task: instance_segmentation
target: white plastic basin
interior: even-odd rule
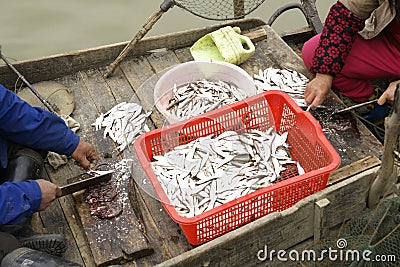
[[[241,89],[246,93],[247,97],[255,95],[257,92],[255,85],[251,76],[241,68],[233,64],[220,61],[190,61],[178,65],[169,70],[164,74],[160,78],[156,84],[154,91],[154,101],[157,108],[165,117],[170,124],[183,120],[188,118],[180,118],[170,113],[166,108],[168,105],[170,100],[173,96],[174,83],[178,87],[191,82],[203,79],[214,81],[222,81],[230,83]]]

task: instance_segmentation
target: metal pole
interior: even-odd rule
[[[165,1],[161,4],[159,9],[150,17],[142,28],[124,48],[115,60],[109,66],[106,71],[104,75],[105,79],[111,76],[115,70],[115,69],[136,45],[147,33],[160,18],[161,18],[162,14],[166,12],[174,4],[174,0],[163,0]]]
[[[22,80],[34,94],[44,105],[50,112],[55,113],[59,112],[59,111],[58,107],[54,104],[51,104],[40,95],[37,91],[25,78],[8,60],[1,52],[1,45],[0,47],[0,56],[1,58],[13,72],[17,74],[18,78]]]

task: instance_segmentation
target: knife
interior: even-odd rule
[[[100,183],[109,181],[112,176],[113,172],[112,170],[110,171],[90,171],[79,175],[72,178],[68,179],[74,181],[74,182],[68,184],[60,187],[62,192],[61,196],[64,196],[87,188],[91,186],[100,184]]]
[[[340,110],[334,111],[331,115],[331,116],[334,115],[341,113],[357,108],[373,103],[377,102],[378,100],[379,99],[376,99],[362,103],[351,106]]]

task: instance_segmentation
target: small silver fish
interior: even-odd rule
[[[105,129],[103,135],[104,139],[108,136],[118,145],[117,149],[121,152],[131,145],[137,136],[144,132],[149,131],[149,127],[146,124],[146,119],[150,116],[151,112],[143,114],[142,112],[143,110],[142,106],[136,103],[131,103],[123,102],[116,105],[104,114],[102,112],[92,125],[95,129],[97,131],[104,127]]]
[[[280,90],[287,93],[300,107],[307,107],[304,97],[305,88],[310,80],[302,74],[294,70],[286,69],[278,69],[271,67],[264,70],[259,70],[259,74],[254,74],[253,78],[258,92],[260,93],[264,91],[276,90]]]
[[[189,218],[200,214],[243,195],[253,192],[258,189],[272,184],[277,181],[286,164],[293,164],[298,167],[299,174],[305,173],[299,163],[291,158],[287,141],[288,132],[280,134],[271,129],[266,131],[252,130],[241,133],[230,131],[223,132],[219,135],[212,135],[201,137],[189,143],[178,146],[163,155],[154,156],[151,165],[169,199],[180,215]]]
[[[241,89],[232,84],[221,81],[211,81],[204,79],[177,86],[175,83],[173,90],[173,97],[169,101],[167,108],[171,114],[181,118],[190,118],[235,102],[243,99],[247,97],[246,93]]]

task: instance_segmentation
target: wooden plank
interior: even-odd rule
[[[376,177],[379,166],[365,171],[343,181],[328,187],[325,192],[326,194],[326,198],[334,204],[325,208],[324,212],[325,216],[324,218],[326,227],[331,228],[342,224],[349,219],[359,214],[366,209],[366,201],[371,181]]]
[[[265,55],[262,49],[257,45],[255,51],[254,55],[247,60],[239,66],[246,71],[251,77],[254,77],[254,74],[258,74],[260,70],[263,71],[268,68],[271,67],[278,68],[278,65],[270,58],[265,56]],[[268,40],[268,36],[267,38],[266,42]]]
[[[87,141],[91,142],[97,146],[96,151],[115,151],[115,145],[110,141],[104,140],[101,132],[94,132],[91,125],[100,110],[104,111],[113,105],[106,102],[98,102],[96,106],[92,98],[101,93],[101,95],[110,95],[109,99],[114,99],[111,90],[105,86],[99,86],[99,78],[103,79],[101,73],[97,71],[89,71],[86,73],[81,73],[77,76],[69,77],[65,79],[74,90],[77,108],[72,115],[81,123],[81,131],[78,133]],[[127,255],[133,257],[143,256],[143,252],[148,255],[149,248],[147,242],[141,242],[139,237],[141,233],[137,229],[136,221],[134,221],[134,216],[129,215],[129,219],[133,223],[126,223],[124,220],[120,220],[124,227],[130,227],[128,233],[122,231],[116,234],[117,238],[110,238],[110,240],[121,240],[119,235],[123,235],[128,242],[120,243],[119,254],[118,259],[124,259],[126,250]],[[100,261],[108,262],[112,261],[96,255],[97,263],[92,256],[92,249],[97,248],[86,240],[86,233],[81,230],[85,229],[79,219],[80,217],[79,211],[76,212],[70,215],[69,225],[72,225],[73,232],[85,261],[86,266],[95,266],[95,262],[99,265],[104,264]],[[62,208],[68,212],[72,208],[77,209],[73,198],[68,199],[69,196],[61,199],[60,201],[65,200]],[[53,176],[57,176],[64,171],[63,177],[71,177],[77,174],[72,172],[66,168],[60,168],[60,171],[53,173]],[[117,230],[123,228],[117,225],[113,228]],[[111,257],[107,252],[103,257]],[[139,240],[138,244],[133,244],[135,240]],[[102,161],[100,152],[100,161]],[[66,183],[65,179],[62,184]],[[88,241],[92,242],[93,238]],[[95,88],[99,89],[96,92]],[[114,156],[115,160],[118,157]],[[103,82],[102,84],[108,85]]]
[[[74,237],[83,260],[86,267],[94,267],[95,265],[88,242],[84,233],[82,224],[79,217],[73,197],[69,194],[68,196],[62,197],[58,199],[65,215],[66,219]],[[52,169],[49,165],[46,169],[51,180],[55,183],[59,185],[67,184],[67,179],[76,175],[82,172],[73,162],[74,161],[70,159],[66,165],[61,166],[56,170]],[[81,77],[75,74],[59,78],[57,81],[73,90],[75,99],[80,99],[81,94],[80,89],[82,86]],[[84,111],[80,113],[81,104],[78,100],[74,112],[70,115],[73,117],[80,123],[85,117]],[[85,132],[80,130],[78,133],[85,141],[93,143],[91,137],[86,135]],[[86,105],[82,106],[86,108]]]
[[[185,252],[191,248],[188,244],[180,230],[169,218],[163,207],[155,196],[154,191],[142,169],[135,154],[131,156],[133,160],[132,176],[135,182],[135,191],[131,191],[130,197],[138,203],[139,208],[142,215],[147,235],[153,245],[154,250],[154,254],[149,257],[139,259],[135,262],[140,266],[153,266],[169,259],[175,256],[181,252]],[[175,251],[185,245],[186,245],[184,249],[180,249],[178,253],[174,252]],[[175,232],[171,230],[175,228]]]
[[[80,72],[85,89],[88,96],[86,98],[87,101],[92,101],[96,108],[91,111],[96,118],[99,114],[95,111],[105,113],[118,103],[117,102],[111,90],[108,86],[98,69],[91,69]],[[83,126],[86,131],[93,131],[93,127],[90,125],[95,121],[93,120],[90,121],[86,120]],[[83,101],[80,98],[79,101]]]
[[[32,214],[31,226],[34,231],[39,233],[43,233],[46,232],[45,226],[44,225],[40,216],[40,213],[36,212],[37,213]]]
[[[175,54],[175,55],[181,63],[192,61],[194,60],[192,56],[190,51],[190,47],[185,47],[187,48],[182,48],[174,50]]]
[[[324,218],[325,216],[324,211],[326,207],[330,204],[330,202],[327,198],[323,198],[315,202],[314,223],[314,243],[317,243],[328,236],[329,232],[329,228],[325,227],[324,222],[325,222]]]
[[[305,75],[309,78],[312,78],[312,74],[308,70],[301,59],[282,39],[270,26],[264,26],[264,28],[267,33],[267,39],[257,43],[258,47],[263,51],[264,57],[268,58],[274,61],[276,65],[282,68],[287,68],[295,70]]]
[[[131,200],[132,206],[135,210],[134,212],[141,218],[146,234],[153,245],[154,253],[151,257],[147,257],[139,259],[133,262],[135,267],[137,263],[140,266],[153,266],[158,263],[162,262],[172,257],[168,247],[168,242],[166,242],[161,234],[163,230],[162,228],[159,229],[157,224],[152,215],[152,211],[163,210],[162,206],[153,199],[154,193],[150,193],[152,189],[150,183],[143,184],[147,178],[140,165],[135,152],[124,151],[125,158],[132,159],[132,169],[131,167],[132,181],[131,190],[129,196]],[[152,100],[151,96],[155,83],[153,83],[153,87],[148,88],[141,85],[147,82],[155,73],[146,58],[142,57],[135,59],[126,61],[121,64],[121,68],[126,76],[129,82],[136,92],[141,98],[141,105],[147,110],[151,110],[154,106],[150,103]],[[156,121],[159,119],[153,113],[151,118]],[[161,118],[158,120],[163,120],[162,114],[157,114]]]
[[[117,200],[123,203],[123,213],[116,218],[108,219],[99,219],[89,214],[89,208],[83,197],[83,193],[75,195],[76,204],[93,254],[96,266],[107,266],[110,264],[121,263],[129,260],[133,260],[153,254],[153,249],[150,247],[147,239],[139,229],[140,227],[138,220],[130,207],[129,199],[121,197]],[[127,190],[123,191],[123,187],[118,187],[119,195],[127,196]]]
[[[132,176],[135,182],[135,188],[130,193],[131,202],[137,203],[137,209],[136,213],[142,214],[144,226],[148,237],[153,245],[154,253],[151,257],[141,258],[134,262],[142,266],[153,266],[158,263],[162,262],[172,257],[172,253],[168,249],[177,245],[166,235],[164,228],[160,227],[160,223],[163,224],[164,218],[160,219],[159,213],[163,211],[163,207],[157,200],[153,198],[154,194],[152,187],[148,181],[146,176],[137,158],[136,153],[131,153],[125,152],[124,156],[133,160],[132,163]],[[154,71],[146,58],[141,57],[122,62],[121,67],[129,82],[141,100],[142,105],[147,111],[153,107],[151,103],[153,101],[151,95],[153,91],[156,80],[159,77],[154,77]],[[160,123],[164,119],[162,115],[158,113],[159,119],[153,113],[152,120]],[[182,242],[185,237],[179,238],[173,237],[174,241]],[[153,81],[148,87],[141,85],[149,83],[149,79]],[[168,216],[164,211],[163,215]],[[147,181],[146,185],[143,181]],[[156,217],[153,217],[154,213]]]
[[[171,51],[162,51],[158,53],[154,53],[148,56],[147,55],[147,59],[155,72],[155,73],[159,73],[163,71],[180,63],[175,54]]]
[[[171,51],[163,51],[149,55],[146,58],[147,63],[142,60],[136,61],[135,59],[133,62],[140,65],[139,66],[130,64],[129,62],[121,67],[124,71],[127,78],[136,89],[135,90],[143,107],[148,111],[152,110],[153,111],[151,115],[152,120],[157,127],[161,127],[167,123],[165,118],[157,109],[155,105],[154,94],[154,88],[159,78],[164,73],[171,67],[180,63],[175,54]],[[147,79],[139,78],[141,79],[137,81],[135,77],[139,77],[139,73],[143,72],[146,74]]]
[[[106,220],[102,220],[90,215],[88,205],[84,200],[82,194],[75,195],[76,204],[86,235],[89,241],[94,260],[97,266],[104,266],[114,263],[118,263],[127,259],[134,259],[149,255],[153,252],[148,241],[139,230],[140,226],[127,198],[129,188],[126,179],[117,180],[118,197],[117,201],[123,205],[123,209],[122,214],[115,218]],[[89,102],[94,101],[95,107],[92,112],[99,111],[104,113],[117,104],[112,91],[107,84],[99,70],[95,69],[81,72],[82,80],[85,85],[84,89],[87,93],[86,97],[79,99],[80,101]],[[102,135],[102,131],[94,132],[91,123],[95,120],[86,120],[84,127],[87,133],[93,135],[97,143],[102,145],[98,151],[104,153],[114,154],[113,158],[100,159],[112,169],[115,163],[119,161],[118,152],[113,142],[109,139],[104,139]],[[112,77],[113,84],[117,83],[118,77]],[[121,79],[118,84],[122,84]],[[96,97],[99,95],[103,97]]]
[[[266,37],[267,39],[267,31],[266,33],[265,29],[262,28],[257,30],[252,30],[248,32],[243,32],[242,30],[242,35],[249,37],[253,43],[255,43],[265,39]]]
[[[136,154],[132,155],[134,164],[132,170],[132,175],[136,182],[141,196],[138,200],[144,216],[146,225],[157,231],[157,235],[148,231],[149,235],[159,236],[162,241],[156,246],[161,248],[161,256],[169,258],[175,256],[192,248],[187,242],[179,227],[169,217],[162,205],[156,198],[152,187],[137,158]],[[154,72],[162,72],[170,67],[179,63],[179,61],[173,52],[169,51],[163,51],[158,55],[152,55],[146,58],[148,60],[137,59],[124,63],[121,67],[139,98],[143,106],[147,109],[154,107],[154,101],[153,94],[154,86],[159,76],[154,75]],[[165,120],[163,116],[159,114],[160,117],[152,117],[153,123],[159,127],[162,126]],[[151,236],[148,237],[152,240]]]
[[[127,80],[124,74],[120,68],[119,67],[114,70],[114,75],[104,81],[108,86],[111,90],[112,94],[116,101],[116,103],[127,102],[132,102],[141,104],[135,92],[128,81]],[[106,68],[100,68],[100,73],[104,74]]]
[[[32,60],[15,62],[14,65],[19,71],[30,83],[34,83],[45,80],[50,80],[78,72],[78,71],[96,68],[110,64],[119,54],[129,42],[120,43],[66,53]],[[174,49],[189,46],[206,34],[227,25],[238,26],[243,30],[249,29],[265,25],[265,22],[257,18],[252,18],[226,22],[206,27],[157,36],[144,38],[137,44],[130,57],[142,55],[149,51],[162,48],[169,49]],[[13,89],[18,77],[6,66],[0,66],[0,75],[2,84]]]
[[[106,82],[110,88],[114,96],[118,103],[124,102],[131,102],[141,104],[138,97],[128,81],[120,68],[117,68],[114,73],[114,75],[106,80]],[[149,238],[147,236],[146,229],[143,221],[143,217],[141,213],[140,208],[136,202],[131,201],[131,195],[132,190],[135,190],[132,183],[133,179],[132,177],[127,181],[126,180],[122,188],[123,192],[119,192],[128,196],[129,204],[126,208],[127,208],[131,218],[136,218],[137,229],[138,229],[147,242],[149,242]],[[133,161],[132,156],[133,152],[133,146],[129,146],[123,153],[122,158]],[[150,129],[154,128],[151,122],[146,122]],[[105,69],[101,72],[104,73]],[[150,249],[153,250],[153,248]]]
[[[327,186],[330,186],[348,178],[364,171],[380,165],[380,161],[377,157],[372,155],[373,156],[368,156],[363,159],[360,160],[349,164],[349,165],[345,166],[334,171],[330,174],[328,181]]]
[[[307,26],[309,27],[297,28],[293,30],[289,30],[280,32],[279,34],[281,37],[285,42],[292,41],[295,43],[303,43],[315,35],[315,34],[311,28],[311,27]]]
[[[383,148],[382,144],[379,141],[367,128],[362,122],[354,117],[348,120],[353,125],[350,128],[341,130],[339,125],[331,122],[333,121],[327,118],[327,111],[317,109],[310,113],[317,119],[321,126],[325,135],[330,141],[341,158],[341,162],[340,167],[343,167],[364,158],[368,155],[373,155],[377,156],[381,155]],[[343,107],[344,105],[338,97],[337,97],[332,91],[324,102],[325,105],[333,109],[339,107]]]
[[[76,244],[84,263],[84,266],[89,267],[95,267],[94,261],[87,238],[83,230],[83,227],[78,213],[76,209],[75,202],[71,196],[66,196],[59,199],[60,204],[62,208],[68,223],[65,227],[69,226],[73,235]],[[74,259],[66,258],[72,260]]]
[[[130,83],[136,94],[139,98],[142,106],[147,112],[152,111],[151,118],[153,122],[157,125],[162,125],[164,121],[164,116],[155,108],[153,93],[155,85],[157,81],[160,76],[154,72],[146,57],[139,57],[122,63],[121,68],[125,75],[127,79]]]

